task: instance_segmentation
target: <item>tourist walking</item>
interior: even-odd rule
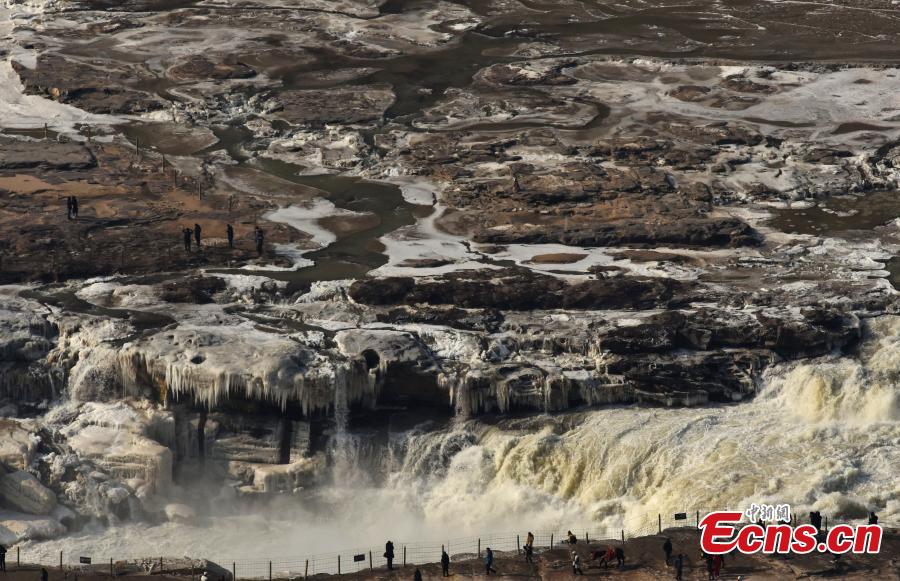
[[[41,581],[48,581],[49,579],[49,574],[47,570],[47,569],[42,567],[41,572]]]
[[[422,581],[422,574],[419,568],[416,568],[414,572],[414,581]]]
[[[676,581],[683,581],[683,574],[684,558],[683,554],[678,554],[675,558],[674,562],[675,572],[675,577]]]
[[[663,543],[663,548],[665,555],[665,562],[668,567],[670,562],[671,555],[673,548],[670,538],[666,538],[664,545]]]
[[[201,245],[201,227],[199,224],[195,223],[193,231],[194,236],[197,248],[200,249]]]
[[[486,552],[484,561],[485,565],[485,572],[487,576],[497,571],[492,567],[494,559],[492,550],[488,547],[486,548]]]
[[[580,557],[577,552],[573,550],[571,553],[572,557],[572,569],[573,575],[579,575],[583,574],[581,567]]]
[[[625,558],[624,551],[620,546],[615,549],[615,556],[618,568],[623,568],[625,563]]]
[[[442,549],[441,562],[442,572],[442,576],[447,577],[449,576],[449,572],[450,558],[447,552]]]
[[[394,545],[390,540],[386,542],[384,556],[387,562],[387,570],[393,570],[394,549]]]
[[[226,228],[226,232],[229,249],[234,249],[234,231],[232,225],[228,224]]]

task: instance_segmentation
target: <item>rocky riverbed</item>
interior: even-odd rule
[[[740,415],[742,406],[796,406],[815,429],[874,426],[878,437],[864,446],[855,431],[839,462],[804,480],[786,463],[755,485],[722,496],[717,475],[704,472],[700,495],[598,473],[561,483],[538,466],[502,476],[601,519],[647,506],[664,511],[773,497],[855,519],[871,508],[899,515],[896,485],[883,468],[898,459],[900,406],[890,357],[897,305],[892,259],[900,246],[900,70],[895,66],[900,13],[886,0],[831,2],[810,12],[805,3],[432,1],[73,2],[5,2],[0,13],[0,394],[0,463],[0,543],[55,537],[91,524],[190,519],[212,499],[264,499],[283,494],[331,506],[321,495],[351,468],[376,489],[398,477],[444,476],[460,451],[480,446],[499,467],[510,448],[489,441],[492,428],[521,437],[603,431],[591,409],[614,410],[630,418],[656,408]],[[667,433],[639,444],[648,453],[681,441]],[[197,224],[203,245],[184,249],[181,231]],[[600,480],[612,482],[602,499],[583,492]],[[68,195],[81,202],[77,219],[65,215]],[[266,232],[263,252],[255,250],[254,227]],[[603,436],[596,452],[601,457],[617,445]],[[674,415],[658,421],[672,427],[691,415]],[[788,442],[812,443],[799,427]],[[226,223],[235,226],[234,248],[225,241]],[[721,443],[726,457],[745,448]],[[870,453],[876,466],[853,464]]]

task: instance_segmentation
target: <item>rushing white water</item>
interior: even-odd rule
[[[378,460],[389,473],[382,484],[348,485],[344,471],[341,484],[324,491],[317,510],[287,497],[245,515],[208,518],[193,526],[171,523],[159,526],[131,525],[91,532],[25,548],[50,555],[59,550],[121,557],[154,554],[232,559],[298,555],[377,544],[385,539],[437,539],[512,530],[616,526],[635,531],[658,513],[745,506],[751,502],[790,502],[799,513],[816,509],[834,518],[857,518],[874,508],[886,523],[900,521],[900,482],[895,474],[900,461],[900,317],[884,317],[870,325],[871,335],[856,357],[836,357],[777,367],[768,375],[759,395],[749,403],[693,409],[669,409],[626,407],[505,421],[491,427],[475,421],[457,423],[444,432],[417,431],[393,436],[394,445]],[[359,446],[359,454],[375,454],[371,446]]]

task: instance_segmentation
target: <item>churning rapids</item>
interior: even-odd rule
[[[243,514],[232,513],[228,495],[220,490],[195,524],[127,525],[92,529],[51,542],[30,544],[28,551],[42,551],[49,560],[61,549],[68,553],[144,557],[148,547],[163,555],[202,555],[214,560],[300,555],[354,546],[371,546],[388,537],[402,540],[440,539],[493,532],[598,528],[637,530],[655,524],[656,514],[746,506],[752,502],[790,502],[796,511],[816,510],[846,518],[863,518],[870,507],[878,507],[885,522],[896,522],[900,515],[900,492],[896,469],[900,462],[900,317],[884,317],[871,322],[871,337],[861,345],[859,360],[836,357],[776,367],[766,374],[760,393],[752,402],[692,409],[647,409],[620,407],[557,416],[548,415],[488,424],[458,420],[442,431],[414,430],[392,435],[388,449],[374,449],[361,438],[341,437],[332,468],[335,482],[312,503],[281,499]],[[384,478],[374,482],[373,473],[384,473]]]

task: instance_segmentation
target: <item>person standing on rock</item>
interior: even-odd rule
[[[442,549],[441,561],[442,573],[442,577],[448,577],[450,576],[449,572],[450,558],[447,552]]]
[[[195,223],[193,231],[194,236],[197,248],[200,249],[201,247],[201,227],[199,224]]]
[[[618,568],[623,568],[625,564],[625,558],[624,551],[620,546],[615,549],[615,556]]]
[[[41,570],[41,581],[48,581],[49,579],[49,574],[47,570],[47,569],[42,567]]]
[[[185,250],[189,253],[191,251],[192,231],[191,229],[186,227],[182,231]]]
[[[384,557],[387,561],[387,569],[392,571],[393,567],[394,551],[394,545],[390,540],[386,542],[385,548]]]
[[[6,572],[6,556],[7,550],[4,545],[0,544],[0,571]]]
[[[672,552],[673,548],[670,538],[666,538],[664,545],[663,543],[663,548],[665,555],[665,560],[666,566],[669,566]]]
[[[572,531],[568,531],[567,534],[568,542],[571,546],[577,544],[577,539],[576,535],[573,534]]]
[[[878,517],[874,511],[870,511],[868,519],[868,524],[871,525],[877,525],[878,523]]]
[[[259,255],[262,256],[264,247],[264,233],[262,229],[256,225],[254,235],[256,249]]]
[[[228,243],[229,248],[232,249],[234,248],[234,231],[232,225],[228,224],[226,228],[226,232]]]
[[[485,571],[486,575],[498,572],[492,567],[494,558],[492,549],[488,547],[486,550],[484,562],[485,564]]]
[[[675,572],[675,581],[683,581],[683,574],[684,558],[683,554],[678,554],[675,558],[674,562]]]
[[[422,581],[422,574],[419,568],[416,568],[414,572],[414,581]]]

